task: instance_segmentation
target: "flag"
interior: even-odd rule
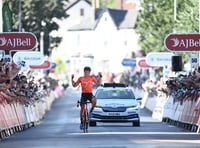
[[[3,19],[3,32],[11,32],[12,30],[12,24],[13,26],[12,17],[12,13],[7,2],[6,1],[3,5],[2,11]]]

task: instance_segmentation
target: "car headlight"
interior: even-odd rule
[[[137,111],[141,108],[140,107],[139,105],[135,106],[131,106],[127,108],[127,112],[130,113],[134,113],[139,112]]]
[[[93,113],[99,113],[103,112],[102,108],[97,106],[93,109]]]

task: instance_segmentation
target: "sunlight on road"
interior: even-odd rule
[[[86,136],[93,135],[91,136],[98,135],[105,135],[103,136],[109,135],[107,136],[116,135],[132,135],[134,136],[134,139],[130,138],[129,140],[131,143],[140,144],[167,144],[165,143],[172,144],[182,144],[180,145],[187,144],[198,144],[196,145],[200,144],[200,140],[194,140],[192,139],[188,140],[178,139],[174,139],[174,137],[169,138],[165,139],[158,139],[158,140],[150,138],[149,139],[139,138],[141,135],[145,135],[143,136],[146,137],[146,135],[153,136],[166,135],[167,138],[167,135],[171,135],[179,137],[181,135],[194,135],[198,133],[191,133],[185,132],[181,133],[173,132],[99,132],[83,133],[79,132],[81,133],[68,133],[67,135],[75,136],[79,135],[80,136]],[[138,140],[137,138],[135,140],[135,137],[137,137],[137,134],[138,136]]]
[[[94,135],[194,135],[197,133],[180,132],[182,133],[172,132],[91,132],[89,133],[85,133],[83,134]],[[77,135],[81,133],[79,133],[68,133],[68,135]]]
[[[139,139],[141,140],[130,140],[135,143],[142,144],[149,143],[147,144],[152,143],[158,143],[156,144],[161,143],[173,143],[188,144],[200,144],[200,140],[172,140],[174,139],[166,140],[147,140],[141,139],[143,140]]]

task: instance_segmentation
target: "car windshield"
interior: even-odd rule
[[[99,99],[135,99],[135,97],[132,91],[130,90],[132,89],[99,89],[96,93],[96,98]]]

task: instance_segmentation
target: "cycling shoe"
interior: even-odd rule
[[[83,124],[80,124],[80,130],[83,130]]]

